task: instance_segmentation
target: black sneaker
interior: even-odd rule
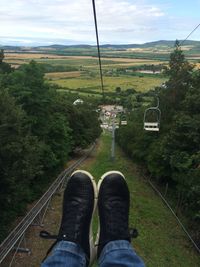
[[[130,199],[129,190],[123,174],[117,171],[111,171],[104,174],[101,178],[98,183],[98,209],[100,225],[96,241],[96,245],[98,246],[97,253],[97,257],[98,259],[103,248],[108,242],[118,240],[128,240],[130,243],[129,222],[129,209]]]
[[[96,196],[97,192],[96,188],[96,184],[91,174],[87,172],[82,170],[78,170],[73,173],[69,179],[64,193],[63,204],[63,211],[61,223],[59,231],[58,236],[56,236],[57,242],[62,240],[76,243],[80,245],[86,254],[87,266],[92,262],[95,256],[93,249],[94,247],[92,233],[92,217],[95,209],[96,203]],[[44,231],[42,236],[45,237],[45,233]]]

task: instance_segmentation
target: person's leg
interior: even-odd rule
[[[116,266],[125,267],[145,267],[145,266],[143,262],[139,256],[137,255],[129,241],[125,240],[119,240],[115,241],[112,241],[106,244],[102,251],[98,261],[100,267],[118,267]]]
[[[129,217],[130,195],[128,187],[124,177],[122,173],[116,171],[112,171],[104,174],[100,180],[98,184],[98,208],[100,225],[99,228],[98,238],[96,242],[98,245],[97,253],[98,261],[100,267],[118,267],[116,266],[125,267],[143,267],[145,266],[143,262],[136,253],[131,245],[130,241],[129,222]]]
[[[85,267],[86,265],[86,256],[84,252],[81,247],[77,244],[72,242],[64,241],[60,241],[55,247],[53,250],[52,254],[48,257],[46,259],[41,265],[41,267]]]
[[[60,267],[65,267],[63,266],[71,267],[88,266],[94,257],[93,252],[92,223],[92,218],[95,208],[95,204],[97,191],[95,182],[93,178],[88,172],[84,171],[75,171],[69,179],[64,193],[63,204],[63,212],[59,232],[57,236],[53,236],[43,230],[40,234],[40,236],[47,239],[56,239],[55,245],[50,248],[50,252],[53,247],[51,255],[47,257],[41,266],[44,267],[49,267],[53,266]]]

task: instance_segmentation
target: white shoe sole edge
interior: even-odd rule
[[[93,263],[96,258],[96,252],[94,242],[93,233],[92,224],[94,215],[97,205],[97,199],[98,195],[97,186],[93,176],[88,172],[84,170],[77,170],[73,172],[70,177],[77,173],[82,173],[88,176],[90,179],[92,183],[94,192],[94,203],[91,222],[90,221],[89,235],[90,253],[90,259],[89,266]]]
[[[101,185],[103,181],[108,175],[113,174],[117,174],[123,177],[124,179],[125,180],[126,180],[124,176],[121,172],[117,171],[109,171],[105,173],[101,176],[101,177],[98,182],[97,189],[98,195],[99,193],[99,192]],[[95,241],[95,247],[96,253],[95,253],[97,256],[97,251],[99,242],[100,232],[100,223],[99,225],[96,238]]]

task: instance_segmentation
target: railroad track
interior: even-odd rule
[[[0,245],[0,262],[1,264],[11,250],[13,250],[18,242],[20,242],[21,239],[24,235],[29,226],[30,226],[42,211],[51,199],[52,197],[56,192],[66,181],[69,176],[75,169],[77,167],[86,159],[93,150],[95,146],[95,143],[89,150],[87,154],[83,156],[77,161],[68,168],[63,171],[56,179],[51,185],[49,188],[38,201],[34,206],[26,215],[21,221],[10,233],[7,237]]]

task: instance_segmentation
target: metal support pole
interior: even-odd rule
[[[41,222],[41,211],[36,218],[34,220],[31,225],[32,226],[38,226],[42,227]]]
[[[40,221],[40,226],[43,227],[44,226],[44,222],[43,224],[45,216],[48,209],[50,205],[51,199],[52,198],[50,198],[45,208],[44,212]]]
[[[66,186],[66,181],[65,180],[67,179],[64,179],[62,183],[60,185],[56,193],[56,195],[62,196],[61,195],[61,194],[64,190]]]
[[[111,153],[111,160],[114,161],[115,161],[115,127],[116,129],[115,124],[113,121],[112,128],[112,138]]]
[[[41,211],[36,218],[36,222],[34,222],[30,225],[32,226],[36,226],[43,227],[44,225],[44,219],[47,211],[50,206],[51,198],[50,198],[46,205]]]
[[[166,197],[168,190],[168,183],[166,183],[165,191],[164,196],[165,197]]]
[[[13,267],[12,266],[15,261],[16,254],[19,252],[22,253],[28,253],[30,255],[31,252],[30,249],[28,249],[26,245],[25,232],[21,237],[21,238],[18,243],[17,247],[14,247],[15,252],[14,253],[9,265],[9,267]],[[23,241],[24,241],[24,248],[22,247],[20,247]]]
[[[24,237],[24,235],[23,235],[20,240],[17,247],[16,246],[14,254],[9,265],[9,267],[12,267],[12,265],[15,259],[16,253],[17,255],[17,250],[18,250],[21,244]]]

